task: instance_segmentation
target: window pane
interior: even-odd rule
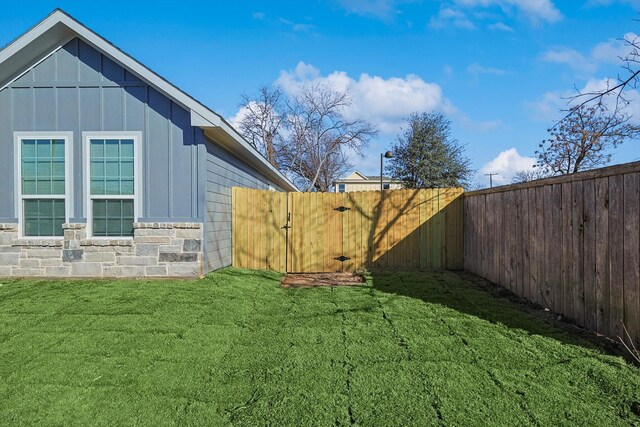
[[[32,200],[24,200],[23,206],[24,214],[24,232],[25,236],[62,236],[63,232],[62,225],[65,221],[65,200],[37,199]]]
[[[92,195],[134,195],[134,177],[133,140],[129,139],[122,140],[116,139],[109,139],[107,140],[90,140],[91,154],[90,164],[91,188],[90,190]]]
[[[30,157],[35,157],[36,155],[36,141],[34,140],[23,140],[22,143],[22,156],[23,158]]]
[[[37,176],[45,178],[45,177],[49,177],[53,174],[52,173],[51,161],[50,158],[43,160],[38,160],[37,167]]]
[[[36,155],[39,158],[50,158],[52,149],[51,150],[52,141],[50,140],[37,140]]]
[[[58,177],[63,178],[65,177],[64,160],[65,159],[61,160],[54,160],[51,165],[52,176],[54,177]]]
[[[52,151],[52,156],[54,157],[61,158],[65,158],[64,140],[53,140]]]
[[[120,192],[119,187],[120,183],[118,179],[106,179],[105,182],[105,192],[104,194],[112,195],[116,195],[120,194]]]
[[[132,158],[134,157],[134,153],[133,140],[121,140],[121,157],[127,157]]]
[[[125,195],[133,195],[134,193],[134,186],[133,179],[127,180],[122,179],[124,180],[121,181],[120,194]]]
[[[107,140],[105,144],[105,157],[108,158],[119,158],[119,140]]]
[[[103,158],[104,156],[104,141],[102,140],[91,140],[90,147],[90,155],[92,159],[95,158]]]
[[[22,168],[22,176],[25,178],[35,178],[37,175],[37,171],[36,164],[35,160],[24,160],[24,158],[23,157]]]
[[[92,179],[90,184],[91,188],[91,194],[101,195],[105,194],[105,184],[103,179],[100,179],[96,180]]]
[[[133,236],[133,200],[98,200],[93,200],[93,236]]]
[[[52,191],[52,183],[50,178],[48,179],[38,179],[36,182],[36,193],[34,194],[44,195],[48,195],[53,194]]]

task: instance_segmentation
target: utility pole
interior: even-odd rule
[[[492,182],[492,178],[495,174],[495,176],[500,175],[497,173],[488,173],[483,175],[488,176],[489,176],[490,182],[490,188],[494,187],[493,186]]]

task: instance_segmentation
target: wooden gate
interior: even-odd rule
[[[462,189],[395,190],[382,192],[374,191],[343,193],[282,193],[242,188],[233,188],[233,266],[242,268],[269,269],[284,272],[328,272],[383,268],[435,268],[462,269],[463,260]]]

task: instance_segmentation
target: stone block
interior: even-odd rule
[[[145,276],[154,277],[166,276],[167,274],[167,267],[165,266],[152,266],[150,267],[146,267],[145,270]]]
[[[117,265],[124,266],[145,266],[156,265],[158,261],[158,258],[154,256],[145,256],[147,257],[139,256],[121,256],[116,259]]]
[[[172,229],[137,229],[133,232],[136,239],[139,237],[157,236],[166,236],[170,237],[175,235],[175,231]]]
[[[69,276],[71,271],[71,267],[69,266],[52,266],[48,267],[45,267],[45,270],[44,275],[47,277],[60,277]]]
[[[60,267],[62,266],[62,262],[61,258],[45,258],[40,260],[40,265],[43,267]]]
[[[162,245],[160,246],[159,247],[159,252],[165,252],[180,253],[184,250],[182,245]]]
[[[36,258],[40,259],[49,258],[61,258],[61,250],[53,248],[35,248],[31,249],[25,249],[26,255],[30,258]]]
[[[183,264],[167,264],[167,275],[171,277],[196,277],[200,276],[200,263],[185,263]]]
[[[102,252],[87,252],[85,255],[85,261],[87,262],[116,263],[116,254],[112,251],[104,251]]]
[[[171,237],[169,236],[144,236],[138,237],[136,236],[134,240],[136,244],[145,243],[171,244]]]
[[[80,262],[76,263],[71,263],[71,275],[77,276],[102,277],[102,265],[99,263],[95,263]]]
[[[201,230],[199,229],[192,229],[187,228],[183,229],[176,229],[175,232],[175,237],[179,238],[190,239],[201,239]]]
[[[80,240],[65,240],[64,243],[64,249],[80,249],[81,247]]]
[[[11,274],[12,267],[8,266],[0,266],[0,277],[10,277],[12,273]]]
[[[22,268],[39,268],[41,267],[41,263],[39,259],[35,258],[24,258],[19,260],[19,267]]]
[[[119,266],[114,266],[110,267],[103,267],[103,277],[145,277],[145,271],[144,267],[138,266],[129,266],[125,267]]]
[[[45,269],[43,268],[20,268],[14,267],[12,270],[12,276],[19,277],[40,277],[44,276],[44,273]]]
[[[4,232],[0,231],[0,245],[9,245],[11,244],[13,240],[17,239],[17,233],[11,232]]]
[[[201,250],[202,245],[201,244],[201,240],[197,239],[185,239],[183,245],[183,251],[186,252],[200,252]]]
[[[20,253],[18,252],[14,252],[10,253],[0,253],[0,266],[17,266],[19,262],[20,257]]]
[[[198,261],[198,253],[167,253],[161,252],[159,255],[158,261],[161,262],[177,263],[196,262]]]
[[[81,249],[74,249],[70,250],[63,250],[62,253],[62,261],[65,262],[70,262],[72,263],[81,262],[83,258],[83,253],[85,252]]]
[[[150,243],[140,243],[135,245],[135,254],[138,256],[152,256],[157,257],[159,249],[158,248],[158,244]]]

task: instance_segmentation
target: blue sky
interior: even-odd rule
[[[575,88],[596,87],[606,78],[616,78],[621,71],[618,56],[625,53],[620,38],[640,30],[637,12],[640,8],[640,0],[421,0],[191,1],[110,1],[107,8],[104,2],[31,0],[27,9],[19,2],[1,0],[0,45],[9,42],[58,6],[202,102],[229,119],[236,117],[242,94],[253,94],[260,85],[277,83],[292,93],[302,82],[323,81],[351,91],[355,103],[348,114],[372,120],[382,130],[363,158],[353,160],[359,170],[373,174],[378,172],[379,153],[390,146],[401,129],[403,118],[413,111],[441,111],[453,121],[454,136],[465,143],[480,185],[487,185],[483,172],[500,172],[500,179],[509,181],[514,171],[530,166],[535,149],[559,115],[558,110]],[[615,150],[614,163],[640,160],[640,143],[632,140]],[[640,121],[640,95],[629,111]]]

